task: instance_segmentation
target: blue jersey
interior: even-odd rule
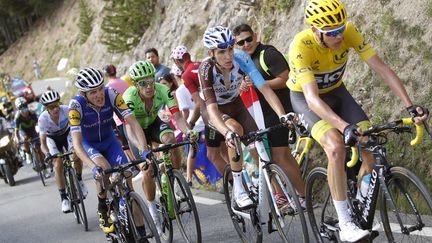
[[[216,103],[219,105],[229,104],[239,97],[240,93],[239,89],[240,85],[244,79],[245,75],[248,75],[251,79],[254,85],[258,88],[265,84],[265,81],[260,73],[257,69],[253,61],[248,54],[240,50],[235,49],[234,54],[233,67],[229,75],[230,81],[229,87],[225,86],[224,77],[217,69],[214,59],[210,57],[204,59],[199,68],[199,75],[201,90],[204,94],[206,104],[212,103]]]
[[[82,134],[83,140],[89,143],[101,143],[110,139],[115,139],[114,132],[112,126],[114,109],[123,117],[126,117],[132,114],[119,93],[113,89],[105,87],[105,104],[100,109],[88,103],[85,97],[78,95],[72,98],[69,105],[69,120],[71,127],[71,132],[81,132]]]

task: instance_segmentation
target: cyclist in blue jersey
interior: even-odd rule
[[[257,125],[247,110],[240,98],[240,92],[239,88],[244,78],[245,74],[249,76],[255,85],[260,91],[281,120],[285,120],[285,111],[279,99],[265,81],[255,66],[251,58],[243,51],[233,49],[235,39],[231,31],[225,27],[219,26],[207,29],[203,37],[204,46],[208,49],[208,58],[204,59],[200,66],[199,71],[200,82],[211,124],[222,134],[224,134],[230,160],[233,178],[233,189],[234,207],[240,210],[244,210],[253,206],[253,202],[249,197],[243,186],[241,178],[242,162],[234,162],[232,159],[235,155],[233,138],[257,130]],[[241,126],[232,126],[227,122],[230,117],[236,120]],[[255,150],[250,150],[256,159],[258,157]]]
[[[100,169],[106,170],[110,168],[127,162],[127,158],[125,155],[119,142],[115,136],[112,126],[114,112],[124,119],[125,127],[129,135],[129,139],[134,145],[143,150],[142,157],[146,158],[148,151],[145,137],[139,124],[124,101],[121,94],[113,89],[104,86],[104,81],[102,72],[93,68],[84,68],[76,75],[75,84],[79,91],[79,94],[73,97],[70,102],[69,109],[69,121],[71,125],[71,131],[74,149],[79,158],[89,166],[92,170],[93,176],[96,180],[96,190],[98,194],[98,214],[100,222],[100,226],[104,233],[110,233],[114,231],[114,227],[108,213],[108,209],[106,203],[106,193],[101,193],[100,184],[98,179],[100,179]],[[109,185],[109,176],[103,178],[105,184]],[[132,186],[131,179],[128,179],[129,186]]]

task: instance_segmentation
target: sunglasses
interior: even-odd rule
[[[235,39],[233,39],[227,42],[221,43],[217,45],[217,48],[222,49],[228,49],[229,47],[233,47],[235,42]]]
[[[51,104],[47,106],[46,107],[47,110],[52,110],[56,108],[59,108],[59,104],[57,103],[55,104]]]
[[[329,30],[324,30],[318,29],[320,33],[322,33],[326,35],[327,36],[331,37],[335,37],[343,33],[345,29],[346,25],[345,24],[335,29]]]
[[[244,42],[251,43],[253,40],[253,36],[250,36],[246,38],[237,42],[236,44],[239,46],[242,46],[246,43]]]
[[[153,86],[155,82],[154,79],[145,79],[147,80],[142,80],[137,82],[137,85],[141,87],[145,87],[148,88]]]

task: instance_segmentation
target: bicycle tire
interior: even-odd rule
[[[71,206],[73,207],[74,214],[77,220],[77,223],[83,225],[85,231],[88,231],[88,223],[85,206],[84,202],[84,198],[81,187],[79,184],[75,169],[73,168],[69,168],[69,172],[71,176],[73,184],[74,189],[72,193],[74,199],[70,198],[71,202]]]
[[[130,230],[132,231],[133,240],[138,243],[146,241],[137,233],[134,217],[133,218],[134,212],[133,201],[135,201],[138,208],[141,212],[140,217],[144,219],[144,224],[146,234],[144,238],[147,239],[153,239],[153,242],[159,243],[161,242],[155,224],[146,204],[145,203],[138,193],[133,191],[128,194],[127,204],[128,203],[127,209],[129,221],[130,222],[129,226],[131,226]]]
[[[160,213],[162,217],[161,226],[162,232],[160,236],[160,237],[164,242],[168,242],[171,243],[173,240],[173,228],[172,221],[169,216],[168,211],[168,203],[166,202],[166,198],[163,195],[162,188],[159,188],[159,186],[157,186],[158,193],[155,195],[159,194],[160,195],[159,199],[157,203],[157,208]],[[160,181],[160,177],[159,175],[159,179]]]
[[[227,165],[224,170],[223,179],[224,194],[227,207],[229,215],[233,223],[234,227],[242,242],[255,243],[262,243],[263,234],[261,226],[261,223],[257,214],[256,208],[251,208],[249,217],[254,218],[254,220],[246,219],[239,215],[234,212],[231,206],[232,202],[231,196],[232,192],[232,186],[229,180],[231,173],[231,169],[229,165]],[[253,221],[258,223],[254,224]]]
[[[338,242],[338,236],[337,231],[339,230],[337,225],[338,223],[338,217],[333,202],[327,181],[327,169],[320,167],[312,169],[308,175],[306,182],[306,205],[311,228],[316,240],[321,243],[326,242]]]
[[[172,196],[174,203],[174,208],[176,216],[176,221],[179,227],[181,233],[185,241],[189,243],[200,242],[202,241],[201,230],[200,222],[198,213],[194,199],[190,188],[181,172],[175,169],[172,169],[173,175],[171,189]],[[178,191],[176,192],[174,188],[179,187]],[[181,195],[177,195],[175,193],[181,193]]]
[[[396,208],[391,207],[385,194],[381,193],[380,204],[381,202],[381,216],[385,233],[389,242],[432,242],[432,235],[428,234],[428,236],[424,235],[432,228],[432,200],[431,195],[427,188],[415,174],[407,169],[402,167],[392,167],[390,170],[389,176],[386,181],[389,193],[393,201],[396,205]],[[402,229],[397,220],[396,214],[400,215],[404,227],[408,229],[412,226],[421,224],[417,221],[420,219],[424,226],[416,231],[412,231],[408,234],[404,233],[402,235]],[[415,211],[418,211],[419,215],[415,215]],[[413,203],[416,209],[413,208],[411,203]],[[421,230],[423,229],[430,229],[428,230]]]
[[[305,180],[308,174],[308,169],[311,163],[311,158],[310,160],[309,155],[307,152],[302,158],[300,162],[298,162],[300,169],[302,179]]]
[[[43,170],[41,166],[41,162],[39,160],[35,150],[33,149],[35,148],[31,148],[31,155],[33,164],[35,169],[39,175],[43,186],[46,186]]]
[[[273,221],[281,238],[283,242],[299,242],[298,233],[295,232],[301,231],[303,236],[303,242],[309,242],[308,230],[305,216],[298,197],[296,192],[291,182],[284,172],[279,166],[275,164],[270,164],[270,173],[269,177],[279,185],[289,202],[291,209],[295,209],[293,213],[288,213],[282,214],[277,209],[276,202],[273,194],[272,196],[269,190],[267,198]],[[296,222],[300,222],[301,229],[296,228]]]

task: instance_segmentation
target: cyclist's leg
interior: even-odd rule
[[[65,189],[65,180],[63,172],[63,166],[62,159],[60,158],[55,158],[54,160],[53,158],[53,163],[55,174],[55,179],[57,186],[60,191],[60,192]],[[59,154],[59,150],[56,141],[48,137],[46,139],[48,150],[50,154],[55,155]]]
[[[187,177],[186,179],[188,183],[190,183],[192,182],[193,170],[195,166],[196,162],[196,157],[193,157],[193,150],[192,146],[189,146],[187,160]]]
[[[224,138],[216,129],[209,126],[205,126],[205,141],[207,148],[207,156],[209,160],[210,160],[221,175],[223,174],[223,172],[228,160],[226,146],[222,143],[224,140]]]

